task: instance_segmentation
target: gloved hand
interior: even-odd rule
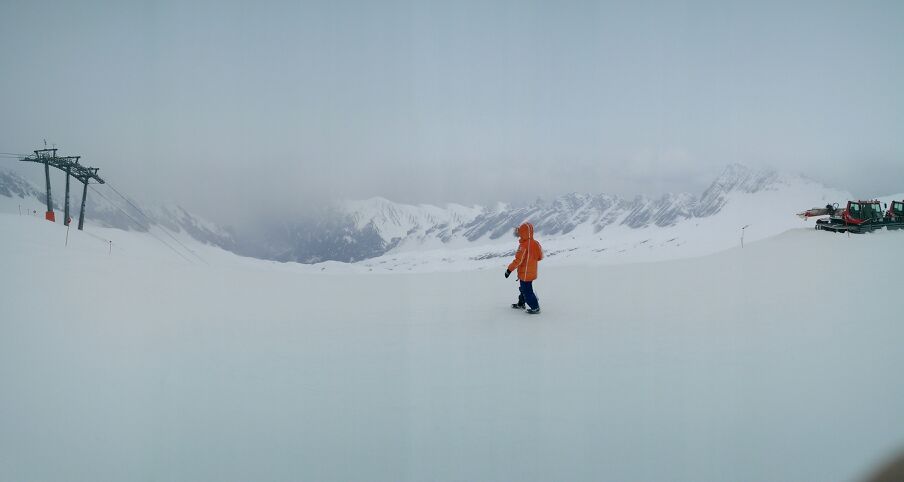
[[[505,277],[506,279],[510,277],[511,271],[507,269],[506,269],[505,273]]]

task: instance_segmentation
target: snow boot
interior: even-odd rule
[[[540,308],[532,309],[534,308],[528,308],[527,310],[526,308],[526,313],[531,314],[540,314]]]
[[[524,304],[515,303],[511,305],[511,308],[516,309],[522,309],[522,310],[526,308],[526,305]]]

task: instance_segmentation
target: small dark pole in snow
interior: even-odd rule
[[[20,217],[22,215],[21,208],[21,204],[19,204],[18,206],[19,212]]]
[[[108,255],[111,255],[112,253],[112,241],[109,241],[109,250]]]
[[[743,249],[744,245],[744,235],[746,228],[750,226],[751,225],[746,225],[741,228],[742,232],[741,237],[741,246]]]
[[[68,247],[68,243],[69,229],[69,225],[67,224],[66,228],[67,228],[66,232],[66,236],[65,245],[66,246]]]

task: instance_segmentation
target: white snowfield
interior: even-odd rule
[[[801,229],[702,258],[604,266],[541,265],[536,288],[544,312],[536,317],[508,308],[516,295],[516,282],[503,279],[504,257],[493,270],[399,274],[368,273],[366,266],[333,264],[309,266],[250,260],[184,240],[203,260],[189,263],[146,234],[91,228],[72,232],[64,248],[65,228],[32,217],[0,213],[0,481],[351,481],[355,480],[420,481],[857,481],[904,446],[904,324],[901,317],[904,231],[848,236]]]
[[[742,231],[746,243],[771,237],[792,229],[814,226],[815,220],[804,221],[793,215],[794,206],[807,206],[798,210],[851,199],[851,194],[827,187],[798,175],[777,174],[768,187],[755,192],[736,189],[721,194],[724,204],[717,214],[704,217],[683,219],[672,225],[660,227],[652,225],[641,228],[631,228],[621,223],[631,212],[621,213],[617,220],[600,231],[595,231],[590,223],[581,224],[574,231],[554,236],[539,236],[548,259],[546,265],[617,264],[659,261],[708,255],[741,244]],[[454,238],[448,243],[413,236],[407,242],[383,255],[355,263],[375,272],[424,272],[493,269],[514,253],[514,238],[506,236],[493,240],[487,235],[473,243]],[[375,199],[353,205],[355,211],[364,213],[363,220],[376,224],[387,240],[409,231],[416,232],[424,226],[434,226],[436,222],[421,219],[434,215],[429,207],[392,204],[385,200]],[[467,219],[468,215],[463,207],[447,206],[447,215]],[[360,206],[371,206],[369,212]]]

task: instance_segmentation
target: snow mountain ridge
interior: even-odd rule
[[[752,169],[740,164],[733,164],[726,167],[720,176],[699,197],[688,193],[668,193],[656,198],[641,196],[630,199],[608,194],[569,193],[548,201],[538,200],[526,206],[519,206],[501,203],[493,207],[469,207],[453,204],[442,207],[427,205],[409,205],[396,203],[380,198],[345,203],[345,211],[353,218],[355,227],[360,230],[371,228],[377,232],[388,246],[397,247],[416,245],[436,238],[446,244],[460,239],[468,242],[491,241],[508,236],[512,228],[527,219],[535,224],[537,235],[549,237],[567,235],[577,230],[596,233],[610,227],[623,226],[636,229],[674,226],[687,219],[707,217],[718,214],[735,193],[747,194],[762,193],[764,198],[772,193],[804,187],[811,188],[819,184],[802,176],[782,173],[769,169]]]
[[[540,200],[526,206],[500,205],[493,209],[473,208],[474,216],[456,224],[425,225],[423,211],[414,206],[387,205],[385,201],[371,202],[370,206],[380,205],[384,209],[365,211],[356,206],[358,223],[378,233],[408,233],[402,238],[383,237],[390,249],[381,256],[359,262],[371,270],[422,271],[497,268],[513,255],[516,244],[510,233],[513,227],[524,221],[531,221],[547,255],[546,264],[617,264],[703,256],[740,245],[742,237],[748,242],[772,237],[791,229],[811,226],[812,222],[802,221],[791,214],[796,206],[816,206],[831,202],[840,202],[851,197],[849,193],[829,188],[804,176],[770,169],[752,169],[739,163],[726,167],[699,197],[688,193],[671,193],[655,198],[640,196],[631,199],[605,194],[596,195],[573,193],[558,197],[548,202]],[[361,212],[378,213],[362,220]]]
[[[730,164],[700,196],[687,193],[668,193],[656,198],[641,196],[626,198],[609,194],[568,193],[548,201],[540,200],[524,205],[501,203],[491,206],[437,205],[396,203],[380,197],[340,203],[333,207],[327,224],[322,221],[313,229],[300,222],[282,232],[271,233],[260,247],[272,242],[279,246],[268,255],[259,253],[255,256],[285,261],[318,262],[326,260],[357,262],[374,269],[405,270],[474,267],[500,263],[495,259],[513,253],[512,228],[525,221],[533,222],[538,237],[553,257],[572,258],[576,262],[612,262],[639,261],[703,255],[737,245],[740,241],[741,227],[751,224],[745,231],[748,240],[765,238],[807,224],[792,216],[797,207],[840,201],[850,197],[849,193],[827,187],[802,175]],[[311,250],[319,235],[328,238],[331,252]]]
[[[548,201],[540,200],[526,204],[497,203],[487,206],[404,204],[379,197],[333,203],[315,216],[266,226],[250,235],[220,227],[176,205],[142,206],[142,211],[152,220],[149,224],[134,208],[97,185],[106,198],[89,191],[87,210],[89,221],[108,227],[145,232],[152,224],[246,256],[286,262],[317,263],[328,261],[359,263],[372,270],[473,269],[497,264],[513,251],[512,228],[525,221],[531,221],[550,258],[571,259],[575,262],[628,262],[703,255],[739,244],[740,227],[750,224],[744,235],[750,240],[765,238],[805,224],[792,215],[795,210],[850,198],[850,194],[824,186],[800,175],[733,164],[727,166],[702,194],[668,193],[656,198],[641,196],[626,198],[609,194],[568,193]],[[0,170],[0,199],[12,197],[5,210],[15,209],[15,199],[28,201],[39,215],[43,210],[44,192],[16,174]],[[73,217],[77,216],[79,196],[73,196]]]
[[[128,231],[146,232],[155,228],[164,228],[174,233],[182,233],[186,236],[202,243],[220,247],[229,250],[234,250],[235,244],[232,233],[228,230],[191,213],[177,204],[171,203],[154,205],[140,204],[130,198],[126,201],[103,185],[92,185],[88,193],[86,204],[86,224],[91,224]],[[0,212],[14,213],[23,210],[27,214],[43,217],[46,207],[45,192],[32,184],[26,179],[12,171],[0,169]],[[74,182],[70,200],[70,215],[73,220],[73,224],[77,223],[81,199],[81,184]],[[58,217],[58,221],[62,221],[65,191],[56,185],[52,184],[53,205]],[[140,211],[133,206],[140,206]]]

